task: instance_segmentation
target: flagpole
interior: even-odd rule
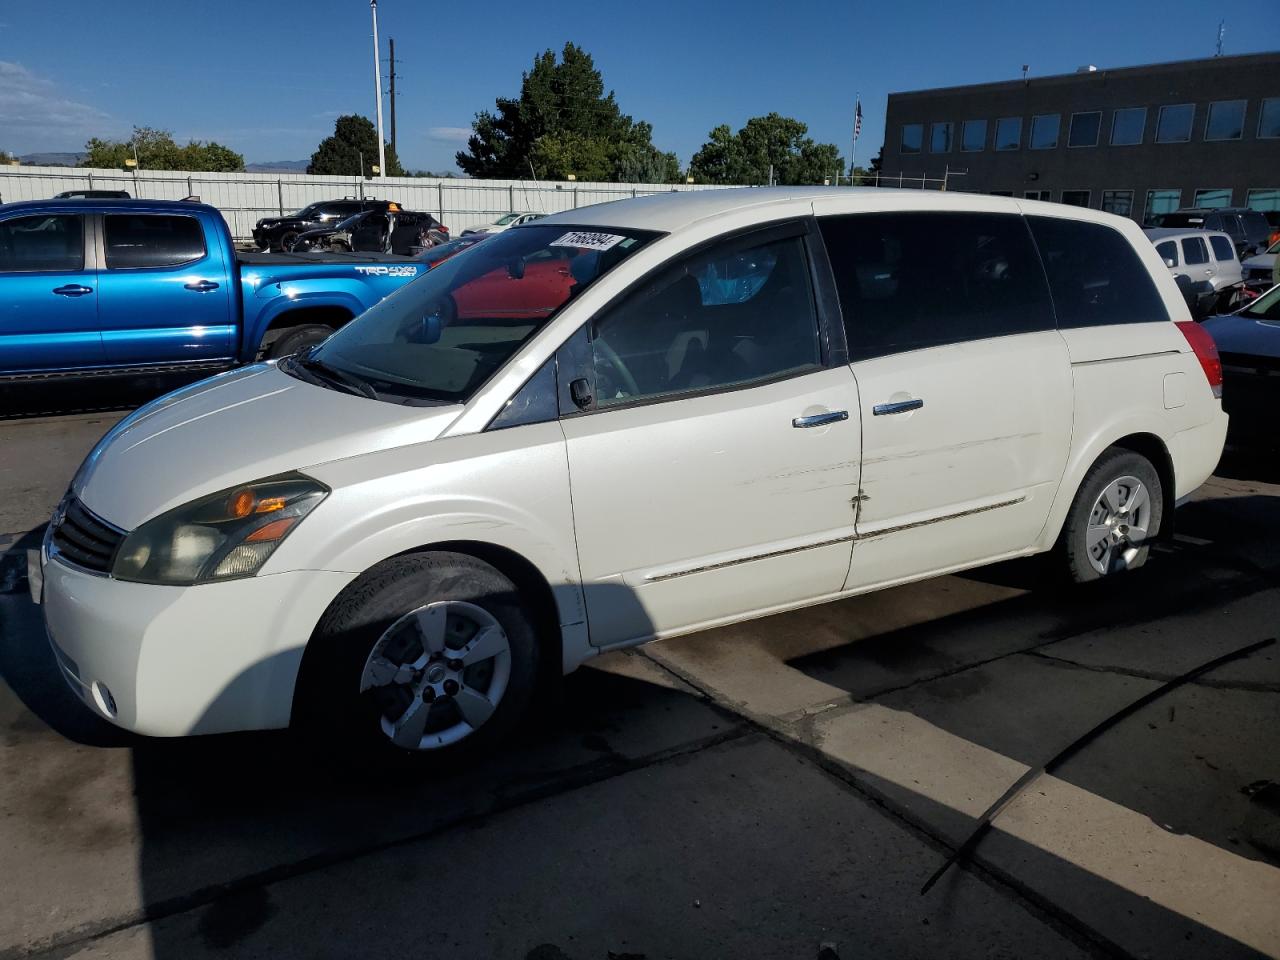
[[[856,165],[856,145],[858,134],[858,119],[857,114],[860,103],[860,93],[855,91],[855,114],[853,136],[851,146],[850,179],[850,185],[855,186],[854,172]]]

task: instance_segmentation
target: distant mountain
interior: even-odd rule
[[[309,160],[292,160],[290,161],[271,161],[246,164],[245,168],[247,172],[276,172],[305,173]]]
[[[60,152],[50,152],[48,153],[34,153],[23,155],[19,157],[21,164],[26,165],[55,166],[64,166],[73,167],[78,165],[86,157],[86,153]]]

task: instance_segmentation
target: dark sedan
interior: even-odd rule
[[[1230,315],[1213,317],[1204,321],[1203,327],[1211,333],[1219,349],[1223,372],[1223,405],[1230,417],[1229,438],[1234,443],[1272,448],[1280,446],[1280,435],[1277,431],[1277,415],[1280,411],[1280,285],[1272,288],[1248,306]]]

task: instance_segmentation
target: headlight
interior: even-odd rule
[[[117,553],[111,576],[123,580],[159,584],[186,585],[255,575],[283,539],[330,491],[315,479],[296,474],[286,474],[222,491],[186,504],[145,523],[127,536]]]

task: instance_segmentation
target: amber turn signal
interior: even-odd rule
[[[285,517],[269,523],[257,529],[244,539],[246,543],[271,542],[281,539],[290,528],[300,518],[294,517]]]

